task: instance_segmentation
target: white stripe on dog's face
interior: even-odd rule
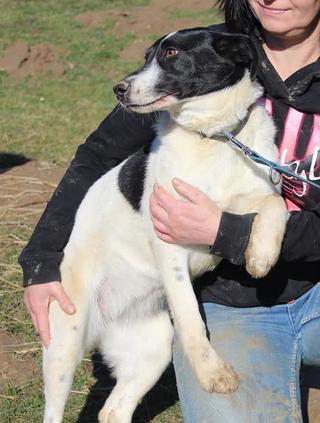
[[[176,34],[178,32],[176,31],[170,33],[163,39],[162,44],[163,42],[164,41],[168,39],[172,36]]]
[[[151,63],[140,72],[135,75],[133,75],[126,80],[131,84],[130,91],[130,103],[137,104],[144,104],[149,103],[157,98],[154,92],[155,87],[160,79],[161,69],[155,57],[154,57]]]
[[[163,71],[159,65],[155,55],[149,65],[148,65],[140,72],[127,78],[127,80],[130,84],[130,92],[128,104],[132,110],[143,113],[151,112],[157,110],[166,109],[171,104],[177,101],[175,97],[168,95],[166,98],[166,93],[159,93],[156,89],[162,75]]]
[[[170,104],[175,103],[177,99],[171,96],[161,99],[167,94],[164,92],[159,93],[156,89],[163,75],[163,70],[159,65],[156,54],[155,54],[151,62],[139,72],[131,76],[126,79],[130,84],[129,106],[133,109],[139,105],[140,107],[138,111],[144,112],[157,110],[165,108]],[[177,33],[177,30],[167,35],[162,41],[158,49],[163,42]],[[149,105],[155,102],[159,100],[156,104]],[[142,107],[141,105],[147,105]]]

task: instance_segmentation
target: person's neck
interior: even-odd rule
[[[316,61],[320,56],[320,21],[317,26],[309,33],[302,36],[290,37],[277,37],[270,34],[265,34],[265,41],[263,46],[268,58],[280,76],[282,80],[286,80],[291,75],[303,67]]]

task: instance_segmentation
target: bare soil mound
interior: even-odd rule
[[[35,76],[48,73],[55,77],[59,77],[64,73],[65,67],[59,60],[59,54],[61,53],[61,49],[57,48],[46,43],[42,43],[32,46],[23,41],[18,41],[6,49],[3,56],[0,60],[0,68],[2,69],[10,75],[19,78],[23,78],[29,76]]]
[[[125,13],[112,10],[96,12],[90,12],[84,13],[75,17],[76,20],[86,27],[95,27],[101,25],[107,20],[115,20],[115,25],[112,32],[117,36],[123,36],[128,33],[133,33],[138,38],[121,52],[121,57],[127,60],[135,60],[142,57],[147,47],[151,44],[148,36],[155,34],[163,34],[184,28],[190,28],[201,24],[199,20],[190,17],[172,18],[172,12],[176,10],[189,10],[197,12],[208,10],[214,6],[212,0],[184,0],[183,4],[178,6],[171,0],[155,0],[148,6],[134,9]]]
[[[86,27],[95,27],[101,25],[106,21],[112,19],[116,20],[115,33],[117,35],[123,35],[124,33],[133,32],[139,35],[146,35],[146,32],[141,32],[140,28],[145,28],[152,29],[153,33],[157,32],[157,27],[154,26],[155,22],[161,22],[160,31],[165,32],[166,19],[164,19],[168,13],[174,10],[189,10],[197,12],[205,11],[213,7],[213,0],[184,0],[183,4],[179,6],[175,4],[172,0],[154,0],[149,6],[138,8],[129,12],[123,12],[116,10],[86,12],[76,16],[74,19]],[[183,26],[183,18],[176,20],[178,24],[182,23],[181,29]],[[193,18],[192,23],[196,22]],[[172,21],[169,22],[172,26]]]

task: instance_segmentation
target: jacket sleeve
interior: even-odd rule
[[[79,146],[74,158],[48,204],[33,233],[29,242],[23,250],[18,260],[23,269],[24,286],[61,280],[59,267],[63,257],[63,249],[67,243],[73,227],[76,212],[81,202],[91,185],[105,173],[152,140],[154,136],[153,124],[155,120],[155,114],[150,114],[146,116],[126,112],[117,106],[113,111],[88,138],[85,143]]]
[[[320,260],[320,203],[314,208],[297,212],[293,212],[289,218],[281,250],[280,260],[288,262],[314,262]],[[210,248],[210,253],[220,256],[234,264],[242,266],[245,262],[245,252],[249,240],[254,214],[240,215],[223,212],[220,224],[217,237],[214,243]]]

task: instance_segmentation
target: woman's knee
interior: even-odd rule
[[[260,316],[248,316],[245,312],[241,313],[244,318],[233,316],[229,309],[229,319],[219,313],[206,313],[207,326],[211,341],[218,354],[229,364],[233,366],[240,379],[240,386],[236,392],[229,394],[208,394],[200,386],[183,352],[179,341],[175,338],[174,349],[174,363],[182,412],[186,423],[241,423],[292,422],[292,413],[297,413],[299,399],[293,398],[290,389],[289,382],[292,378],[292,357],[294,349],[294,339],[287,330],[283,330],[283,335],[273,332],[274,325],[268,328],[267,318]],[[263,329],[259,326],[262,322],[267,325]]]

